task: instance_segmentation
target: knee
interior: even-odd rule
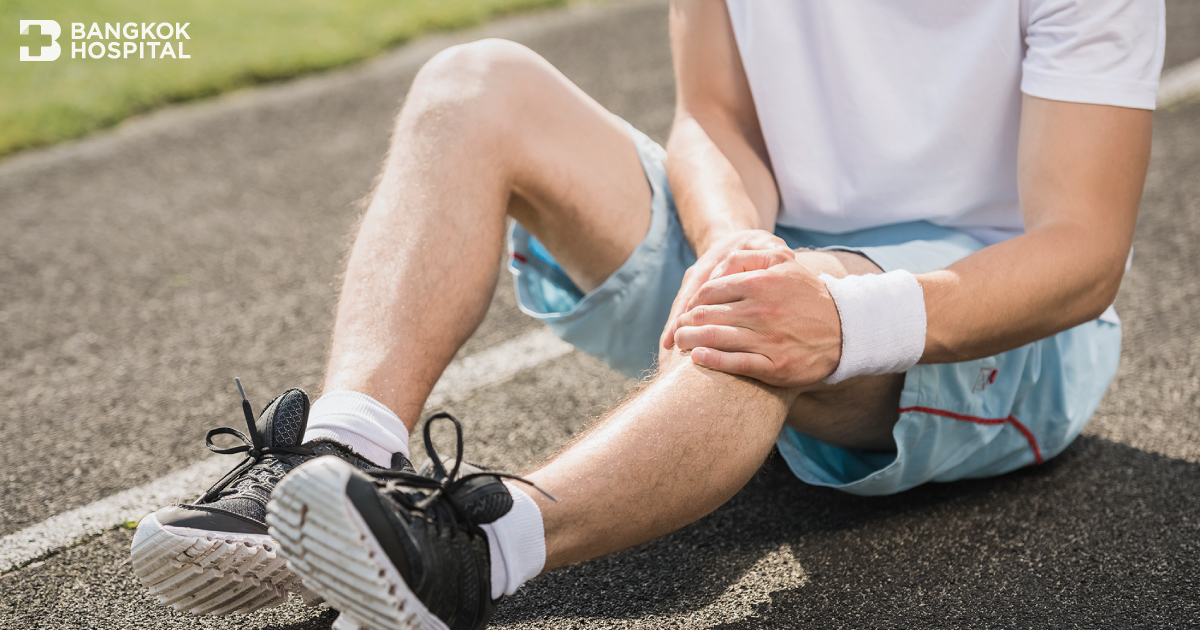
[[[539,76],[547,72],[549,64],[527,47],[506,40],[486,39],[445,49],[427,62],[415,78],[400,115],[402,124],[407,120],[426,130],[449,126],[459,132],[502,131],[513,127],[522,111],[521,100],[530,93]]]

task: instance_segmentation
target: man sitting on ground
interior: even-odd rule
[[[537,574],[642,543],[693,522],[723,504],[749,480],[775,445],[800,480],[865,495],[897,493],[923,483],[997,475],[1056,456],[1079,434],[1117,371],[1121,331],[1111,307],[1126,266],[1150,150],[1151,118],[1163,55],[1162,0],[1026,0],[1015,2],[677,0],[670,9],[678,108],[666,151],[592,100],[534,52],[507,41],[484,41],[445,50],[420,70],[398,118],[389,156],[349,259],[322,397],[311,407],[300,390],[286,392],[250,423],[246,461],[193,505],[166,507],[140,524],[132,551],[136,573],[162,601],[193,612],[225,613],[277,603],[299,586],[278,552],[310,591],[344,612],[340,625],[379,628],[480,628],[491,618],[497,600]],[[631,376],[657,368],[646,387],[545,465],[517,481],[455,461],[417,474],[408,463],[408,438],[438,377],[484,317],[497,277],[507,217],[514,220],[507,239],[521,308],[571,343]]]

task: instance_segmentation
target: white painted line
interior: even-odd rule
[[[542,327],[532,332],[502,343],[453,363],[446,369],[427,402],[426,408],[437,406],[458,395],[505,380],[519,372],[567,354],[573,349],[571,345],[557,338],[548,328]]]
[[[1164,73],[1161,78],[1157,98],[1157,108],[1167,108],[1195,98],[1200,98],[1200,58],[1174,68]]]
[[[0,539],[0,575],[34,559],[67,547],[87,537],[99,534],[122,523],[139,520],[143,516],[161,507],[195,498],[237,463],[237,457],[211,457],[159,479],[50,518]],[[431,407],[474,390],[504,381],[518,373],[569,353],[573,347],[558,339],[549,329],[541,328],[452,363],[435,388],[427,406]]]
[[[129,489],[87,505],[53,517],[0,539],[0,574],[40,556],[69,546],[86,537],[98,534],[124,522],[138,519],[159,507],[197,496],[235,465],[238,460],[234,458],[213,457],[139,487]]]

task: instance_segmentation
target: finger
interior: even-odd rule
[[[693,286],[695,274],[695,266],[685,273],[679,290],[672,304],[667,320],[660,338],[660,345],[665,349],[669,349],[673,343],[674,332],[677,327],[675,323],[685,304],[689,302],[697,287]]]
[[[709,276],[710,280],[738,273],[767,269],[777,265],[795,261],[795,256],[793,251],[789,249],[764,249],[762,250],[741,250],[728,255],[717,265]]]
[[[761,341],[756,334],[747,329],[732,326],[718,325],[680,327],[675,334],[675,344],[682,350],[690,350],[700,347],[710,348],[730,352],[752,352],[757,350]]]
[[[738,312],[742,302],[736,302],[731,304],[709,305],[698,306],[679,315],[675,322],[677,328],[711,325],[733,325],[745,319],[744,315],[740,316]]]
[[[694,294],[694,289],[684,292],[683,289],[673,302],[669,316],[663,332],[661,342],[664,348],[670,348],[673,344],[673,338],[678,326],[678,318],[685,310],[684,308],[691,299]]]
[[[728,304],[746,299],[756,292],[761,283],[769,277],[770,270],[757,270],[715,279],[704,283],[695,293],[685,308],[685,312],[702,305]]]
[[[714,259],[704,258],[699,260],[685,272],[680,288],[672,304],[668,319],[663,331],[660,343],[664,349],[669,349],[673,344],[674,331],[678,328],[676,321],[679,315],[686,310],[687,304],[707,279],[716,263]]]
[[[704,347],[694,349],[690,355],[694,364],[725,373],[753,378],[769,384],[774,380],[773,363],[766,357],[760,354],[737,352],[727,352]]]
[[[678,295],[673,302],[670,312],[660,338],[660,344],[662,348],[669,349],[673,343],[673,337],[676,326],[675,322],[678,316],[680,300]]]

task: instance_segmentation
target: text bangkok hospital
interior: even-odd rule
[[[71,59],[127,59],[133,57],[140,59],[191,59],[190,55],[184,49],[185,40],[191,40],[187,30],[191,23],[154,22],[148,23],[91,23],[89,28],[85,23],[71,23],[71,40],[83,40],[70,42]],[[22,20],[22,34],[28,33],[28,25],[36,24],[42,27],[42,34],[50,36],[54,41],[39,55],[30,56],[23,48],[21,60],[53,60],[57,58],[59,29],[56,22],[48,20]]]

